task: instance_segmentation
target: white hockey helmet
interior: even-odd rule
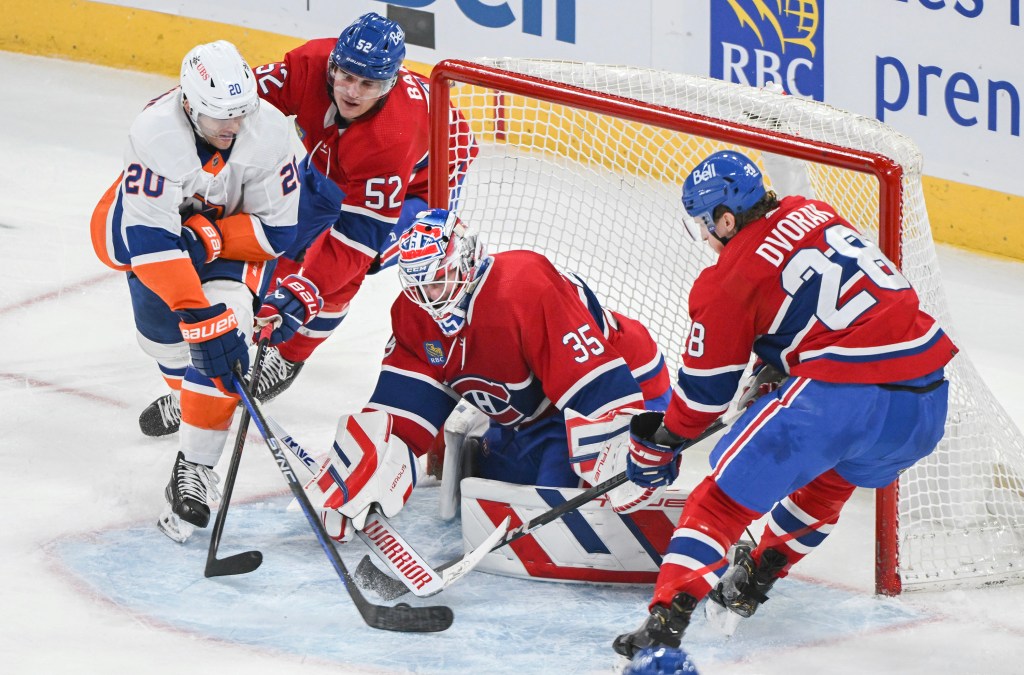
[[[453,334],[460,329],[465,317],[467,295],[478,280],[485,257],[484,248],[475,233],[470,233],[464,223],[452,212],[442,209],[431,209],[417,214],[415,223],[401,237],[399,243],[399,276],[405,296],[415,304],[429,313],[446,334]]]
[[[182,95],[189,105],[189,116],[198,129],[200,114],[220,120],[242,117],[252,114],[258,109],[259,103],[254,76],[249,66],[232,43],[222,40],[215,42],[197,45],[182,60],[180,83]]]

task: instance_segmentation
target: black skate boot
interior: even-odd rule
[[[678,648],[683,634],[689,623],[692,613],[698,602],[694,597],[686,593],[679,593],[673,599],[669,608],[659,605],[655,606],[642,626],[634,632],[619,635],[613,642],[613,648],[615,652],[630,659],[639,651],[645,648],[662,646]]]
[[[163,436],[175,433],[179,430],[181,419],[181,411],[178,397],[170,393],[157,399],[142,412],[139,418],[140,429],[145,435],[153,437]]]
[[[263,364],[259,379],[256,385],[255,397],[261,402],[268,402],[282,393],[291,386],[304,365],[304,362],[292,362],[282,357],[278,349],[272,346],[267,348],[263,358]],[[250,368],[249,378],[251,382],[252,367]]]
[[[731,567],[716,587],[708,596],[709,601],[744,618],[748,618],[754,614],[760,604],[768,600],[767,593],[773,586],[780,571],[784,568],[788,561],[785,554],[770,548],[764,551],[760,564],[755,566],[750,546],[737,546]]]
[[[215,484],[220,480],[210,467],[184,460],[183,453],[179,451],[172,472],[172,476],[165,490],[165,496],[173,513],[188,523],[200,528],[206,528],[210,519],[210,510],[207,493],[209,489],[214,499],[219,497]]]

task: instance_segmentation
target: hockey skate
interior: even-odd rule
[[[259,379],[256,385],[255,397],[261,402],[268,402],[282,393],[291,386],[304,365],[304,362],[291,362],[284,358],[276,347],[267,347],[264,357]],[[251,382],[252,367],[250,368],[249,377]]]
[[[207,500],[218,500],[220,495],[216,487],[219,478],[210,467],[190,462],[184,459],[183,453],[179,450],[172,472],[171,478],[165,490],[165,497],[170,508],[171,513],[179,519],[195,527],[203,528],[208,525],[210,518],[210,508]],[[158,522],[160,529],[173,539],[180,541],[170,529],[183,533],[189,528],[182,528],[175,518],[171,518],[165,511]],[[186,540],[190,531],[183,535]]]
[[[756,565],[751,555],[751,546],[741,545],[735,548],[732,564],[720,582],[708,595],[708,601],[705,605],[705,615],[709,623],[727,636],[732,636],[742,619],[751,617],[756,611],[760,604],[768,600],[767,593],[777,580],[779,572],[787,565],[787,558],[783,553],[771,548],[764,551],[760,564]]]
[[[642,626],[633,632],[620,635],[613,640],[613,648],[615,652],[630,659],[639,651],[646,648],[663,646],[675,648],[679,647],[683,633],[689,624],[691,616],[698,602],[694,597],[686,593],[679,593],[673,599],[669,608],[657,605],[653,608]]]
[[[181,421],[181,411],[178,397],[171,392],[158,398],[143,411],[139,418],[139,423],[142,433],[148,436],[157,437],[176,433],[179,429]]]

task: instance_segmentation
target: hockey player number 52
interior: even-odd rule
[[[878,301],[868,290],[862,290],[840,306],[840,299],[844,291],[842,282],[844,269],[853,264],[879,288],[889,290],[900,290],[909,288],[910,284],[872,242],[867,241],[851,229],[842,225],[833,225],[826,230],[825,237],[830,249],[825,252],[812,248],[803,249],[793,256],[783,269],[782,276],[783,288],[791,297],[796,295],[803,285],[815,276],[820,276],[820,285],[815,315],[829,330],[838,330],[846,328]],[[848,280],[847,287],[861,278],[859,274]]]
[[[604,348],[600,341],[594,336],[586,334],[591,328],[590,324],[585,324],[578,328],[575,332],[570,332],[564,335],[562,340],[563,344],[571,346],[574,351],[581,353],[573,359],[577,362],[582,363],[588,360],[591,355],[599,355],[604,352]]]

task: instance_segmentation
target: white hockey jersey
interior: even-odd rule
[[[273,105],[263,102],[256,112],[247,117],[231,149],[222,152],[197,140],[181,102],[180,90],[176,88],[149,103],[132,124],[124,157],[125,169],[97,205],[91,224],[94,249],[102,262],[115,269],[132,270],[172,308],[195,305],[199,281],[182,234],[182,222],[199,211],[219,226],[223,239],[222,259],[260,261],[276,258],[294,238],[298,209],[298,177],[292,145],[294,126]]]

